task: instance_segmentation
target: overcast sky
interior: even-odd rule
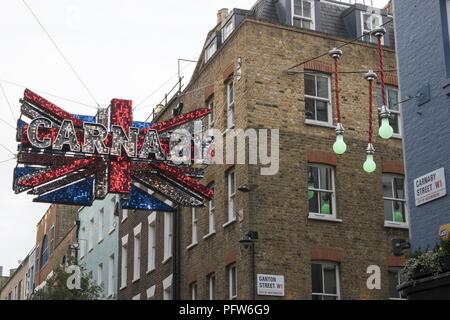
[[[197,0],[193,1],[103,0],[26,0],[68,59],[72,64],[102,107],[107,107],[112,98],[132,99],[136,105],[177,74],[177,58],[197,60],[208,31],[215,26],[217,9],[238,7],[249,10],[257,0]],[[79,82],[20,0],[1,0],[0,5],[0,37],[1,41],[0,62],[0,80],[11,82],[90,105],[89,107],[69,102],[43,94],[48,99],[71,113],[95,115],[95,103]],[[11,188],[15,161],[0,163],[0,190],[1,194],[0,225],[0,265],[5,267],[4,275],[9,268],[15,268],[19,260],[24,258],[34,246],[36,225],[49,206],[33,203],[31,196],[14,194]],[[3,121],[16,126],[6,100],[0,90],[0,129],[1,143],[13,151],[17,148],[15,141],[15,130],[7,126]],[[176,82],[175,77],[143,103],[135,115],[136,120],[145,120],[153,107]],[[16,120],[19,115],[19,100],[23,95],[23,88],[2,82]],[[12,154],[0,146],[0,162],[13,158]],[[187,80],[194,69],[194,64],[181,64]],[[375,0],[374,5],[380,7],[386,4],[388,0]]]

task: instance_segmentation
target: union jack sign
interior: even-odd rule
[[[104,199],[108,193],[121,194],[123,208],[156,211],[172,211],[173,207],[163,201],[168,200],[177,205],[192,207],[202,206],[205,202],[213,197],[213,190],[202,185],[195,179],[202,175],[194,167],[176,164],[170,160],[170,133],[175,129],[201,119],[209,114],[209,109],[199,109],[164,122],[158,123],[133,122],[132,102],[128,100],[113,99],[109,108],[98,110],[96,116],[85,116],[70,114],[37,94],[27,89],[22,100],[21,115],[31,121],[19,120],[17,134],[18,147],[17,166],[14,172],[13,190],[17,193],[27,192],[36,196],[35,202],[85,206],[90,206],[97,199]]]

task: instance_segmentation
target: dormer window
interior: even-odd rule
[[[235,25],[234,24],[234,17],[232,17],[225,25],[222,29],[222,38],[224,42],[230,35],[231,35],[234,30]]]
[[[381,15],[368,13],[366,12],[361,12],[361,16],[362,22],[361,24],[362,28],[362,34],[366,36],[363,37],[363,41],[373,43],[377,43],[377,38],[373,36],[370,34],[372,30],[382,25],[382,19]],[[384,37],[382,40],[384,45]]]
[[[297,27],[308,29],[315,30],[314,7],[314,1],[310,0],[292,0],[292,24]]]
[[[217,38],[214,38],[212,42],[206,47],[205,52],[205,63],[209,61],[212,56],[214,55],[217,50]]]

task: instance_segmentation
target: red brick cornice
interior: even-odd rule
[[[225,255],[224,260],[226,266],[228,266],[236,262],[237,260],[237,252],[235,251],[230,251],[229,253]]]
[[[315,71],[323,73],[331,74],[332,72],[332,67],[330,63],[327,63],[319,61],[309,61],[311,62],[307,62],[304,66],[304,69],[307,71]]]
[[[390,74],[386,74],[385,77],[385,84],[388,85],[396,87],[398,87],[398,79],[397,75]],[[381,75],[377,74],[378,78],[378,84],[380,84],[380,76]]]
[[[404,256],[400,257],[396,257],[396,256],[391,255],[389,256],[388,257],[388,267],[393,268],[401,268],[405,267],[406,263],[406,259]]]
[[[207,101],[214,95],[215,91],[214,85],[209,85],[211,86],[206,87],[204,95],[204,100]]]
[[[384,161],[382,165],[382,172],[385,173],[389,173],[403,175],[405,174],[404,164],[403,161]]]
[[[327,152],[317,151],[309,151],[308,154],[308,162],[311,163],[324,164],[334,166],[338,165],[337,164],[337,158],[335,154]]]
[[[223,75],[223,80],[226,81],[234,74],[235,67],[235,63],[233,62],[224,70]]]
[[[328,248],[324,248],[316,247],[311,250],[311,261],[325,261],[339,263],[342,261],[342,249]]]

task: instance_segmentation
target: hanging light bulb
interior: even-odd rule
[[[365,172],[370,173],[372,173],[376,171],[377,166],[374,160],[374,156],[375,150],[372,144],[369,144],[367,150],[367,157],[366,162],[365,162],[363,167]]]
[[[382,139],[388,140],[392,138],[394,133],[394,130],[390,124],[390,112],[387,107],[383,104],[380,114],[381,122],[382,124],[379,130],[379,134]]]
[[[336,137],[336,141],[334,145],[333,144],[333,149],[336,154],[340,155],[344,154],[347,150],[347,146],[344,140],[344,136],[345,130],[342,124],[340,123],[337,124],[336,132],[337,136]]]

